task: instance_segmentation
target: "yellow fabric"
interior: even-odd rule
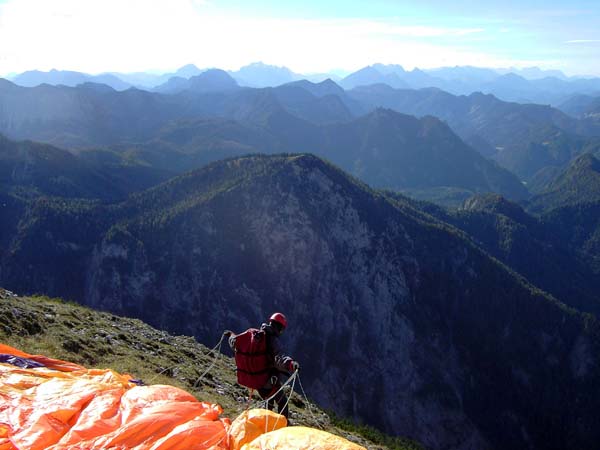
[[[233,422],[229,431],[230,439],[230,450],[240,450],[244,444],[249,443],[262,434],[267,432],[286,427],[288,422],[285,417],[271,411],[263,409],[252,409],[242,412]]]
[[[218,405],[198,401],[190,394],[180,389],[165,385],[139,386],[131,382],[131,376],[117,373],[111,370],[86,369],[75,364],[38,355],[30,355],[0,343],[0,352],[44,362],[48,367],[24,369],[8,364],[0,364],[0,450],[177,450],[326,449],[358,450],[362,448],[342,438],[317,430],[301,427],[287,427],[285,417],[264,409],[254,409],[243,412],[232,425],[228,418],[220,418],[223,409]]]
[[[305,450],[366,450],[361,446],[353,443],[341,437],[319,430],[305,427],[293,426],[263,434],[241,448],[241,450],[255,450],[278,449],[282,450],[286,449]]]

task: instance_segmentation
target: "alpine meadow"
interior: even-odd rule
[[[459,1],[294,2],[222,0],[84,1],[0,0],[0,450],[392,449],[411,450],[600,450],[600,26],[600,4],[591,0],[547,3],[511,0]]]

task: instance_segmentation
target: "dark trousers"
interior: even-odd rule
[[[282,415],[288,419],[289,414],[288,405],[288,399],[283,390],[280,390],[275,397],[268,401],[267,405],[269,410],[274,410],[275,403],[277,404],[278,410],[277,412]],[[278,380],[271,388],[262,388],[257,390],[262,399],[264,400],[270,397],[281,388],[281,384]]]

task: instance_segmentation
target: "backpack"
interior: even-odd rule
[[[265,386],[269,379],[270,372],[273,366],[267,347],[267,336],[265,331],[254,328],[250,328],[244,332],[235,336],[233,349],[235,353],[237,380],[240,385],[253,389],[259,389]]]

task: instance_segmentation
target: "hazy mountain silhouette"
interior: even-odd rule
[[[352,121],[354,117],[381,106],[417,116],[433,115],[445,121],[468,143],[486,157],[491,157],[523,179],[538,182],[549,169],[565,167],[575,156],[585,151],[596,152],[600,149],[600,139],[583,137],[578,134],[600,134],[600,128],[591,119],[577,120],[551,107],[503,102],[492,96],[478,93],[467,96],[455,96],[437,89],[399,90],[382,84],[358,88],[345,92],[331,81],[315,84],[305,81],[265,89],[237,88],[234,80],[223,71],[210,70],[188,80],[178,79],[187,89],[173,95],[163,95],[132,89],[120,93],[90,83],[77,88],[42,86],[34,88],[21,88],[7,81],[0,82],[0,96],[7,108],[0,112],[0,131],[15,139],[27,138],[71,147],[116,144],[122,141],[143,142],[153,139],[157,131],[170,121],[217,117],[227,118],[265,128],[268,134],[280,136],[285,149],[292,151],[319,151],[324,131],[312,126]],[[360,173],[360,168],[344,167],[354,173]]]
[[[266,153],[275,153],[283,151],[284,147],[277,137],[263,129],[250,125],[244,125],[239,122],[229,119],[206,118],[182,120],[170,122],[158,130],[155,137],[150,141],[142,143],[113,146],[112,149],[127,160],[135,161],[144,166],[164,168],[180,173],[203,166],[211,162],[239,155],[261,152]]]
[[[527,191],[514,175],[485,159],[465,144],[443,123],[431,116],[420,120],[388,110],[379,109],[367,115],[350,121],[318,125],[297,117],[273,101],[273,97],[266,97],[270,100],[259,113],[253,112],[252,117],[262,119],[253,122],[280,142],[279,148],[291,152],[309,151],[326,158],[373,186],[395,189],[410,188],[425,188],[437,186],[454,186],[477,192],[500,192],[509,197],[519,199],[527,197]]]
[[[600,127],[600,91],[596,96],[586,95],[577,95],[573,96],[558,106],[562,111],[572,116],[580,119],[589,126]]]
[[[328,95],[335,95],[341,98],[345,95],[345,90],[340,86],[330,79],[326,79],[318,83],[314,83],[307,80],[302,80],[294,81],[285,85],[288,86],[299,87],[308,91],[312,94],[318,97],[322,97]]]
[[[230,74],[241,86],[256,87],[273,87],[301,79],[302,76],[294,73],[286,67],[281,67],[265,64],[261,62],[256,62],[241,68],[237,71],[230,72]]]
[[[226,156],[251,152],[295,152],[310,151],[328,159],[358,177],[378,187],[394,189],[427,189],[435,187],[457,187],[469,192],[500,192],[511,198],[522,199],[528,196],[527,191],[514,175],[485,159],[461,141],[445,124],[431,117],[420,120],[387,110],[379,110],[354,120],[320,125],[301,119],[284,109],[273,94],[275,90],[247,91],[242,94],[254,94],[247,98],[247,107],[237,111],[250,116],[243,118],[247,125],[238,122],[211,119],[171,123],[161,131],[158,137],[148,143],[123,147],[129,151],[135,147],[135,154],[142,162],[176,170],[183,168],[198,167],[202,164]],[[263,92],[263,97],[256,97],[257,92]]]
[[[600,91],[600,79],[579,79],[565,80],[554,77],[548,77],[540,79],[528,80],[515,74],[507,74],[497,79],[481,86],[477,89],[485,93],[490,93],[506,101],[514,101],[522,103],[527,103],[550,104],[555,106],[559,105],[569,97],[576,94],[592,94]]]
[[[534,103],[558,105],[574,94],[589,94],[600,91],[600,78],[567,78],[559,71],[543,71],[538,68],[499,70],[467,66],[445,67],[423,71],[416,68],[411,71],[406,71],[399,65],[374,64],[351,74],[341,81],[340,85],[347,89],[381,83],[400,89],[410,88],[415,89],[434,87],[456,95],[468,95],[475,92],[491,94],[505,101],[512,101],[522,103]]]
[[[356,117],[364,114],[368,112],[366,108],[358,102],[351,98],[342,87],[330,79],[327,79],[318,83],[314,83],[306,80],[300,80],[281,86],[280,90],[290,86],[302,88],[317,97],[335,96],[340,99],[351,114]]]
[[[523,178],[528,179],[547,166],[564,166],[575,156],[586,149],[597,146],[600,142],[597,138],[590,139],[577,135],[582,134],[587,136],[600,135],[600,128],[590,122],[577,121],[558,110],[545,105],[523,104],[504,102],[488,94],[475,93],[468,96],[455,96],[435,88],[416,90],[397,90],[385,85],[375,85],[353,89],[348,92],[349,96],[362,104],[368,109],[381,106],[393,109],[400,112],[417,116],[433,115],[448,122],[454,131],[486,156],[494,158],[502,165]]]
[[[193,64],[188,64],[179,68],[173,75],[174,76],[178,77],[189,78],[202,74],[205,70],[200,69],[196,66]]]
[[[559,105],[575,95],[597,95],[600,91],[600,78],[566,77],[561,71],[543,70],[536,67],[521,69],[495,69],[467,66],[444,67],[422,70],[415,68],[409,72],[398,64],[374,64],[348,75],[343,79],[334,73],[312,74],[297,74],[285,67],[280,67],[257,62],[230,73],[241,86],[258,87],[272,87],[298,80],[304,79],[314,82],[320,82],[330,78],[338,82],[346,89],[373,84],[384,83],[396,88],[411,88],[415,89],[435,87],[456,95],[468,95],[474,92],[490,93],[505,101]],[[186,80],[205,71],[192,64],[188,64],[173,72],[159,74],[150,72],[122,73],[113,72],[94,76],[77,72],[61,71],[54,70],[50,72],[29,71],[16,76],[13,81],[22,86],[34,86],[45,83],[55,85],[61,84],[72,86],[88,81],[107,84],[118,90],[123,90],[131,86],[147,89],[152,89],[168,82],[170,78],[179,77]]]
[[[425,72],[437,78],[460,85],[469,86],[492,81],[499,77],[499,72],[493,69],[482,68],[471,66],[456,66],[452,67],[444,67],[433,69],[425,70]]]
[[[352,120],[355,116],[350,108],[358,108],[358,106],[350,100],[348,104],[343,100],[349,100],[345,95],[339,96],[335,93],[329,94],[325,94],[326,86],[320,93],[314,94],[315,89],[305,87],[307,82],[303,82],[303,86],[295,83],[283,85],[273,89],[273,93],[281,104],[285,106],[286,110],[290,113],[300,118],[316,123],[328,123]]]
[[[418,119],[389,110],[378,109],[371,113],[347,123],[335,124],[323,129],[326,134],[324,151],[318,153],[373,186],[395,189],[446,186],[459,187],[473,191],[494,192],[502,192],[510,198],[527,198],[527,191],[511,173],[502,169],[484,158],[458,138],[447,125],[432,116]]]
[[[419,88],[435,86],[445,87],[443,80],[433,76],[428,72],[415,68],[413,70],[409,71],[404,70],[402,66],[392,64],[388,65],[380,64],[375,64],[371,66],[384,75],[389,75],[393,74],[399,77],[410,87],[415,88]]]
[[[368,66],[347,76],[340,81],[340,85],[346,89],[352,89],[359,86],[366,86],[380,83],[388,85],[395,88],[409,88],[410,86],[398,76],[398,74],[394,72],[384,74],[379,71],[373,66]]]
[[[111,89],[97,89],[98,85],[88,84],[76,87],[42,85],[32,88],[23,88],[0,78],[0,95],[4,109],[0,110],[0,131],[13,139],[30,139],[51,143],[62,146],[76,147],[114,143],[130,140],[138,141],[146,138],[168,120],[185,117],[189,110],[195,108],[189,101],[135,89],[118,92]]]
[[[171,94],[189,90],[197,93],[222,92],[236,90],[239,86],[235,80],[225,71],[218,69],[210,69],[203,72],[198,75],[194,75],[188,78],[178,76],[170,78],[168,82],[157,86],[154,90],[157,92]]]
[[[550,77],[566,80],[569,78],[562,71],[558,70],[544,70],[534,66],[535,67],[520,68],[516,68],[512,67],[507,69],[495,69],[499,74],[513,73],[527,79],[532,80],[540,79]]]
[[[531,82],[520,76],[513,73],[509,73],[498,77],[490,81],[485,82],[482,86],[480,90],[485,93],[490,93],[500,99],[507,101],[514,101],[520,103],[546,103],[544,102],[537,102],[532,98],[531,91]]]
[[[114,72],[112,74],[125,81],[132,86],[145,89],[152,89],[162,84],[167,83],[170,78],[177,77],[187,79],[193,76],[198,75],[204,71],[193,64],[189,64],[179,68],[175,72],[161,73],[145,72],[123,73]]]
[[[88,82],[101,84],[105,84],[116,90],[126,90],[132,86],[118,77],[112,74],[91,75],[79,72],[71,71],[61,71],[53,69],[48,72],[36,71],[38,70],[24,72],[14,77],[12,80],[15,84],[26,87],[34,87],[43,84],[72,86],[73,87]]]
[[[287,85],[276,88],[248,89],[226,92],[165,95],[136,90],[102,92],[95,88],[74,88],[43,86],[28,90],[7,82],[0,92],[11,111],[0,117],[0,129],[15,138],[29,138],[76,146],[119,144],[123,141],[150,142],[160,129],[172,121],[216,117],[232,119],[260,130],[253,135],[267,137],[263,147],[253,138],[249,143],[238,139],[239,135],[232,136],[228,152],[235,148],[260,152],[269,150],[301,152],[310,151],[325,156],[357,176],[377,186],[391,188],[428,188],[440,186],[457,187],[477,192],[499,192],[511,198],[524,198],[528,193],[514,177],[480,157],[455,136],[449,128],[433,118],[421,121],[394,113],[380,111],[358,119],[352,119],[352,113],[337,95],[315,96],[303,87]],[[213,146],[205,142],[208,148],[223,148],[221,143]],[[327,82],[327,89],[336,88]]]

